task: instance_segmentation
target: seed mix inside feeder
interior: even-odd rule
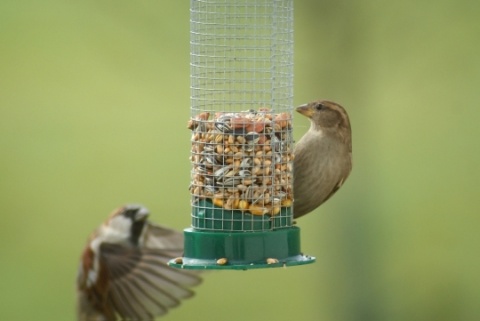
[[[190,0],[190,43],[191,115],[187,126],[191,133],[191,227],[184,230],[185,241],[184,256],[168,262],[171,266],[189,269],[248,269],[313,263],[315,259],[300,252],[300,229],[293,225],[293,128],[292,124],[293,98],[293,0],[238,0],[206,1]]]
[[[190,190],[193,196],[192,204],[196,210],[194,217],[194,225],[206,228],[213,227],[214,223],[222,224],[224,228],[235,230],[262,230],[266,228],[286,226],[291,224],[290,208],[293,202],[292,183],[292,166],[293,156],[291,116],[285,112],[275,114],[268,108],[258,108],[260,109],[234,113],[215,113],[210,119],[210,113],[204,112],[191,119],[187,127],[192,130],[192,183]],[[225,226],[226,220],[229,227]]]

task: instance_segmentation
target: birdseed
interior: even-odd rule
[[[237,210],[250,213],[254,215],[277,215],[282,207],[291,207],[293,198],[292,188],[293,152],[292,123],[291,114],[284,112],[275,114],[268,108],[263,107],[256,111],[252,110],[232,113],[222,112],[213,113],[203,112],[190,119],[186,127],[192,131],[191,146],[192,179],[190,189],[194,203],[201,199],[210,199],[214,205],[229,210]]]

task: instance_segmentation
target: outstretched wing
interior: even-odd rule
[[[137,320],[151,320],[155,317],[165,314],[169,309],[178,305],[181,300],[192,296],[193,292],[188,288],[199,284],[201,280],[196,273],[169,267],[167,262],[181,253],[183,244],[178,248],[178,237],[175,233],[182,235],[172,229],[173,233],[165,234],[165,241],[161,235],[157,241],[155,237],[147,237],[145,247],[128,247],[122,245],[105,243],[100,246],[100,258],[106,268],[109,280],[108,285],[107,304],[124,319]],[[160,245],[154,248],[153,244],[162,244],[165,249],[159,249]],[[153,247],[146,247],[150,242]]]
[[[143,233],[140,237],[139,244],[141,248],[155,249],[162,250],[166,254],[171,256],[171,258],[182,256],[183,253],[184,241],[183,233],[176,230],[165,227],[148,221],[145,225]]]
[[[107,299],[107,304],[124,319],[143,320],[151,320],[155,317],[165,314],[169,309],[179,305],[181,300],[191,297],[194,293],[188,288],[200,284],[200,278],[195,274],[187,271],[169,267],[166,262],[173,257],[160,250],[150,249],[129,248],[113,244],[104,243],[100,246],[101,255],[109,280]]]

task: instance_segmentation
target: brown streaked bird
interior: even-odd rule
[[[352,166],[352,151],[351,128],[348,116],[344,108],[338,104],[328,100],[320,100],[296,107],[297,111],[311,120],[310,128],[295,146],[294,171],[294,218],[300,217],[312,211],[330,198],[342,185],[350,174]]]
[[[183,234],[174,230],[151,223],[147,219],[149,213],[147,209],[138,205],[126,205],[114,211],[106,221],[90,236],[82,255],[77,280],[77,304],[78,320],[85,320],[110,321],[119,319],[124,320],[151,320],[166,313],[169,309],[179,305],[181,300],[192,296],[193,292],[189,288],[201,283],[197,273],[170,267],[166,264],[170,259],[181,256],[183,252]]]

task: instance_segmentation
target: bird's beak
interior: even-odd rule
[[[139,221],[146,220],[147,216],[148,218],[149,213],[148,209],[144,207],[140,207],[140,208],[135,215],[135,221]]]
[[[300,113],[309,118],[311,118],[314,112],[313,108],[310,107],[309,104],[303,104],[305,105],[301,105],[296,108],[296,111]]]

